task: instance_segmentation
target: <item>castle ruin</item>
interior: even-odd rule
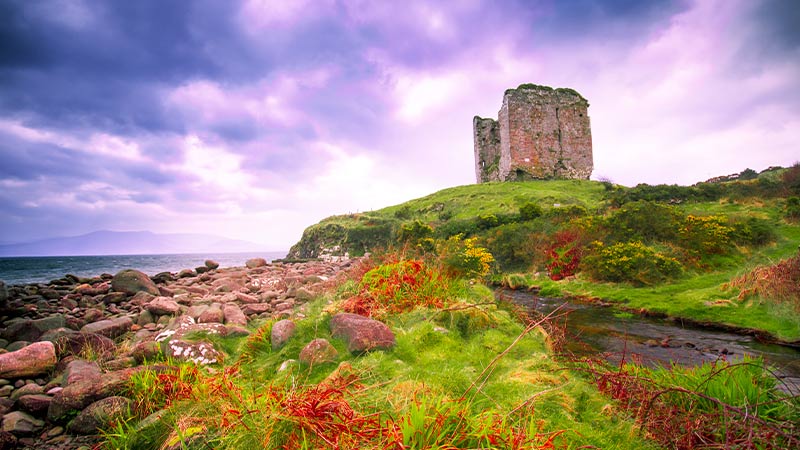
[[[588,101],[575,91],[567,88],[554,89],[549,87],[530,84],[524,84],[515,89],[510,89],[505,92],[497,120],[474,117],[473,122],[475,160],[477,182],[504,181],[518,181],[538,179],[589,179],[593,166],[590,120],[588,114]]]

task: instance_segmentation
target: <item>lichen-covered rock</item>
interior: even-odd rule
[[[347,313],[340,313],[331,318],[330,324],[331,336],[343,339],[346,343],[349,351],[355,354],[359,354],[367,351],[379,349],[380,350],[393,348],[395,344],[395,337],[391,330],[383,323],[373,319],[355,314]]]
[[[45,422],[41,420],[37,419],[26,413],[21,411],[14,411],[3,416],[2,425],[2,431],[8,432],[18,437],[25,436],[30,436],[38,433],[44,428]]]
[[[309,365],[318,364],[328,362],[335,362],[338,357],[338,351],[325,339],[319,338],[313,340],[302,349],[299,356],[300,362]]]
[[[95,401],[124,393],[128,386],[131,376],[143,370],[149,370],[158,374],[174,370],[171,366],[140,366],[102,374],[99,378],[83,379],[74,383],[70,383],[61,390],[55,393],[52,401],[48,408],[47,421],[60,423],[73,416],[76,411],[80,411]]]
[[[6,323],[6,328],[2,333],[2,337],[10,342],[17,341],[23,341],[34,342],[39,340],[41,336],[48,331],[67,326],[66,317],[58,313],[44,318],[35,320],[25,319],[19,319]]]
[[[155,296],[159,295],[159,290],[153,281],[144,273],[140,271],[131,269],[127,269],[119,272],[114,276],[111,282],[111,286],[114,291],[121,292],[131,295],[143,291]]]
[[[288,319],[277,321],[273,326],[271,332],[271,345],[273,350],[277,350],[283,347],[290,338],[295,334],[296,326],[294,322]]]
[[[247,317],[239,307],[235,304],[225,304],[222,308],[224,319],[224,323],[227,325],[247,326]]]
[[[120,396],[114,396],[99,400],[89,405],[74,418],[67,426],[67,430],[76,434],[95,434],[100,430],[107,427],[114,422],[126,419],[131,405],[131,400]]]
[[[145,305],[145,309],[155,315],[173,315],[178,313],[181,309],[180,305],[175,301],[166,297],[156,297]]]
[[[87,324],[81,328],[81,333],[95,333],[112,339],[122,335],[129,331],[133,325],[133,321],[130,317],[124,316],[111,319],[107,319]]]
[[[198,323],[222,323],[224,320],[224,315],[220,305],[215,303],[206,308],[202,313],[198,315],[197,320]]]
[[[52,342],[46,341],[31,344],[16,351],[3,354],[0,354],[0,378],[16,378],[31,377],[43,374],[54,368],[57,362],[55,347]]]
[[[129,355],[135,359],[137,363],[141,363],[147,360],[153,360],[159,357],[162,353],[161,345],[157,342],[153,341],[143,341],[136,344],[129,354]]]
[[[205,365],[214,364],[220,362],[222,358],[222,353],[217,350],[211,342],[205,340],[197,342],[189,342],[178,339],[172,339],[165,345],[165,354],[178,360],[190,361],[199,365]]]
[[[98,382],[102,375],[102,371],[97,362],[85,360],[77,359],[69,362],[64,370],[63,376],[64,384],[69,385],[77,383],[86,380]]]
[[[16,405],[19,409],[36,417],[45,417],[47,413],[49,406],[52,401],[52,397],[48,395],[40,394],[23,395],[17,400]]]

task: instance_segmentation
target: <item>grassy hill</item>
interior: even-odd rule
[[[276,316],[249,322],[250,334],[200,334],[187,337],[212,343],[225,356],[212,368],[156,357],[163,372],[145,369],[133,376],[129,396],[137,400],[129,418],[105,430],[105,449],[224,448],[450,449],[471,448],[522,449],[797,448],[800,441],[800,401],[784,392],[768,366],[758,360],[718,361],[693,368],[678,367],[652,368],[558,355],[564,339],[548,318],[528,314],[511,304],[499,302],[479,279],[521,287],[535,286],[545,295],[597,296],[642,309],[764,330],[788,340],[800,336],[797,289],[800,202],[790,175],[794,169],[769,171],[751,179],[690,186],[640,186],[628,188],[592,181],[550,181],[475,185],[454,188],[374,212],[329,218],[307,229],[292,255],[310,257],[388,249],[350,266],[290,314],[294,336],[281,340]],[[341,312],[379,319],[393,334],[395,344],[355,351],[332,326]]]
[[[548,294],[607,299],[628,308],[725,326],[760,330],[784,341],[800,341],[800,304],[792,295],[773,295],[745,280],[750,270],[796,256],[800,239],[797,199],[800,165],[789,169],[771,168],[759,174],[747,170],[739,176],[689,186],[641,185],[631,188],[596,181],[564,180],[477,184],[450,188],[405,203],[370,212],[330,217],[308,228],[289,254],[293,258],[310,258],[341,254],[358,255],[388,247],[421,248],[427,239],[427,249],[452,236],[474,237],[493,254],[497,262],[493,281],[520,286],[543,288]]]

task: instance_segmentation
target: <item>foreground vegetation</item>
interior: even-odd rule
[[[295,334],[283,348],[274,349],[271,340],[272,320],[259,325],[249,337],[231,338],[210,337],[227,355],[223,363],[209,369],[167,361],[173,370],[142,371],[130,382],[131,397],[137,400],[128,420],[117,423],[106,432],[106,447],[119,449],[172,448],[338,448],[427,449],[492,448],[513,449],[594,448],[695,448],[702,445],[748,448],[788,448],[798,444],[798,402],[775,389],[775,381],[759,361],[704,366],[693,371],[651,370],[631,366],[611,367],[596,361],[561,361],[552,356],[557,343],[548,331],[547,317],[531,317],[507,305],[497,304],[490,290],[476,281],[487,273],[493,260],[488,252],[473,241],[457,238],[438,242],[432,250],[385,254],[366,260],[332,284],[330,290],[304,306]],[[382,319],[397,336],[393,349],[354,355],[327,331],[331,316],[344,310]],[[340,354],[334,361],[308,365],[295,361],[303,345],[315,338],[329,338]]]
[[[553,294],[610,300],[629,310],[662,314],[729,327],[759,330],[781,341],[800,341],[800,294],[790,288],[800,281],[800,265],[791,261],[797,257],[800,238],[800,164],[787,169],[773,168],[760,173],[747,169],[730,181],[723,180],[690,186],[640,185],[630,189],[607,182],[568,180],[510,183],[491,183],[446,189],[426,197],[373,212],[328,218],[309,228],[291,253],[295,257],[315,257],[327,254],[357,255],[389,246],[403,246],[431,250],[435,242],[458,236],[475,239],[496,258],[493,281],[517,287],[537,287]]]

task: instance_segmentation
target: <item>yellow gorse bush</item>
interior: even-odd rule
[[[482,277],[486,275],[490,272],[495,260],[492,254],[485,248],[477,245],[477,238],[471,238],[463,239],[463,234],[457,234],[440,243],[437,249],[438,253],[446,271],[456,275],[468,277]]]

